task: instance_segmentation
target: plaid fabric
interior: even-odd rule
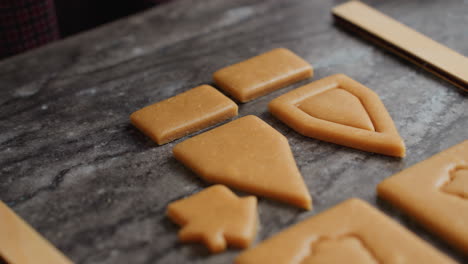
[[[37,47],[59,38],[59,29],[56,17],[53,0],[0,0],[0,58],[2,58],[25,51],[26,50]]]
[[[21,0],[0,0],[0,59],[46,44],[59,38],[59,35],[66,36],[79,32],[116,19],[123,16],[166,2],[171,0],[122,0],[118,1],[110,0],[54,0]],[[57,18],[56,7],[59,16]]]

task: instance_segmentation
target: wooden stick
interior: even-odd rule
[[[378,45],[417,65],[464,90],[468,92],[468,58],[439,43],[401,23],[358,1],[351,1],[335,7],[332,11],[336,24],[356,33],[362,37],[373,42]]]

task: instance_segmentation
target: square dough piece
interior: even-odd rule
[[[464,252],[468,254],[468,196],[467,198],[468,182],[466,178],[468,175],[468,140],[462,143],[452,147],[389,178],[380,183],[377,188],[378,195],[404,211],[428,228],[445,239],[450,243]]]
[[[213,74],[213,79],[217,85],[236,99],[241,102],[246,102],[267,94],[283,87],[296,82],[313,76],[313,70],[310,64],[289,50],[284,48],[278,48],[233,65],[224,68],[219,70]]]
[[[340,263],[356,263],[365,264],[388,263],[411,264],[417,263],[436,264],[457,263],[432,247],[424,241],[366,203],[358,199],[350,199],[326,211],[293,226],[268,239],[257,246],[244,252],[237,257],[235,264],[283,264],[298,263],[305,264]]]
[[[164,144],[210,126],[237,115],[238,111],[238,107],[233,101],[211,86],[207,85],[202,85],[188,91],[162,101],[143,108],[131,114],[130,119],[132,124],[153,140],[160,145]]]

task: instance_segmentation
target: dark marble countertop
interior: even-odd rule
[[[260,228],[257,241],[264,239],[292,224],[316,214],[350,197],[358,197],[368,201],[441,250],[464,263],[468,260],[404,215],[376,198],[375,187],[380,181],[403,169],[468,138],[468,96],[453,86],[332,25],[330,8],[341,1],[318,0],[314,1],[257,1],[179,0],[28,53],[0,62],[0,198],[76,263],[230,263],[240,250],[233,250],[212,256],[200,245],[181,245],[177,240],[178,227],[170,222],[165,215],[166,204],[200,190],[208,185],[172,157],[171,148],[183,139],[159,147],[129,124],[129,114],[146,105],[174,95],[204,83],[211,83],[211,75],[216,69],[277,47],[287,47],[306,59],[315,67],[314,80],[336,73],[345,73],[377,92],[386,106],[407,146],[407,158],[399,159],[359,151],[301,136],[278,121],[267,112],[267,104],[270,100],[307,82],[301,82],[240,106],[240,115],[256,114],[289,138],[298,165],[314,200],[314,210],[309,212],[265,199],[259,199]],[[468,55],[468,0],[394,1],[368,1],[373,6],[461,53]]]

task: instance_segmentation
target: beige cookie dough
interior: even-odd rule
[[[235,264],[289,264],[298,263],[302,264],[349,263],[367,264],[388,263],[411,264],[417,263],[432,264],[454,264],[455,262],[406,229],[365,202],[358,199],[350,199],[324,212],[303,221],[277,234],[258,245],[241,253],[235,260]]]
[[[298,169],[286,137],[281,134],[258,117],[250,115],[238,119],[184,141],[173,148],[173,153],[176,158],[206,181],[225,185],[257,195],[268,197],[306,209],[312,209],[312,201],[307,188]]]
[[[281,88],[293,83],[313,76],[313,71],[312,66],[307,62],[289,50],[284,48],[278,48],[233,65],[224,68],[219,70],[213,74],[213,79],[217,85],[236,99],[241,102],[246,102],[254,99]]]
[[[0,200],[0,261],[5,260],[7,264],[35,264],[42,263],[65,264],[71,264],[72,262],[52,245],[51,243],[46,240],[4,203]]]
[[[342,74],[337,74],[319,80],[293,90],[269,102],[269,111],[276,117],[299,133],[306,136],[366,151],[400,157],[405,157],[405,146],[388,112],[376,93],[363,85]]]
[[[202,85],[188,91],[149,106],[143,108],[131,114],[130,119],[133,125],[160,145],[164,144],[189,134],[226,120],[237,115],[238,107],[233,101],[214,88],[208,85]]]
[[[377,186],[378,195],[402,210],[425,226],[430,230],[444,238],[450,243],[464,252],[468,254],[468,140],[437,154],[432,157],[398,173],[385,180]]]
[[[184,242],[202,242],[214,253],[224,251],[228,245],[241,248],[245,248],[249,246],[255,237],[258,223],[257,215],[257,200],[255,196],[251,196],[240,198],[226,187],[222,185],[215,185],[189,197],[173,202],[168,207],[167,214],[173,221],[182,226],[179,235],[180,240]]]

